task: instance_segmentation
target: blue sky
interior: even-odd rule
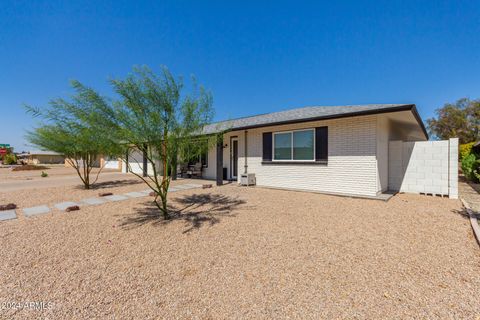
[[[434,109],[462,97],[480,98],[480,3],[476,1],[240,1],[100,1],[45,1],[0,1],[0,143],[11,143],[18,151],[31,149],[23,139],[24,132],[36,123],[22,108],[23,103],[44,107],[49,99],[70,94],[68,80],[77,79],[107,95],[112,94],[106,80],[112,77],[125,77],[134,65],[146,64],[156,70],[162,65],[167,65],[174,74],[186,77],[194,73],[200,82],[213,92],[217,120],[275,111],[310,105],[332,105],[378,103],[416,103],[424,120],[432,115]]]

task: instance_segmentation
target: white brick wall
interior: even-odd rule
[[[424,193],[438,195],[449,195],[453,198],[457,197],[458,189],[458,140],[451,139],[450,141],[446,140],[440,141],[418,141],[414,142],[390,141],[389,146],[389,189],[403,192],[418,193]]]
[[[375,196],[378,190],[377,174],[376,143],[377,115],[321,121],[290,125],[286,125],[248,130],[248,172],[256,174],[257,185],[262,186],[347,194]],[[262,165],[262,133],[318,127],[319,126],[328,126],[329,148],[329,156],[328,165],[320,165],[316,164],[308,165],[299,164],[277,165]],[[224,150],[224,167],[227,167],[230,176],[229,150],[231,136],[238,136],[239,144],[239,161],[238,166],[239,174],[243,173],[245,161],[244,152],[244,131],[236,131],[225,135],[223,143],[229,145]],[[209,178],[215,178],[215,149],[209,153],[209,165],[205,175]]]
[[[365,116],[278,126],[248,130],[248,172],[256,174],[257,185],[262,186],[356,195],[374,196],[387,189],[405,192],[441,194],[454,198],[458,192],[457,178],[458,162],[452,159],[458,159],[458,141],[418,141],[414,142],[388,141],[389,134],[391,129],[384,115]],[[329,126],[329,158],[328,165],[281,164],[262,164],[262,132],[270,132],[314,128],[321,126]],[[244,171],[245,157],[244,146],[245,131],[236,131],[224,134],[223,165],[227,169],[230,178],[230,138],[235,135],[238,139],[238,172],[240,176]],[[209,153],[208,167],[203,176],[214,180],[216,175],[216,149],[212,148]]]

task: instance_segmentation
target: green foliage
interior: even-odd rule
[[[27,112],[43,119],[43,123],[32,131],[28,132],[26,137],[29,142],[43,150],[49,150],[61,153],[77,172],[87,190],[96,180],[91,183],[90,174],[100,155],[117,155],[123,152],[122,146],[112,138],[98,120],[97,109],[107,105],[107,101],[93,90],[84,86],[77,81],[72,81],[72,86],[75,91],[74,95],[68,100],[60,98],[51,100],[47,109],[40,109],[26,106]]]
[[[84,86],[77,81],[73,81],[72,85],[76,93],[69,100],[61,99],[53,99],[45,111],[27,106],[27,111],[42,118],[45,122],[27,134],[28,141],[44,150],[55,151],[64,155],[66,159],[76,170],[86,189],[90,187],[90,172],[99,155],[115,156],[126,160],[127,154],[139,151],[145,154],[149,165],[153,170],[153,175],[145,177],[138,175],[156,194],[155,203],[165,218],[169,217],[167,206],[167,195],[170,182],[169,173],[175,174],[178,158],[189,158],[204,151],[217,141],[217,137],[200,138],[203,128],[213,118],[212,95],[202,87],[198,87],[194,78],[191,94],[182,94],[183,80],[174,78],[166,67],[158,76],[147,67],[134,68],[133,73],[124,79],[111,80],[111,84],[119,99],[111,103],[93,90]]]
[[[473,171],[473,172],[475,179],[474,181],[476,182],[480,181],[480,171],[478,168]]]
[[[42,171],[41,176],[42,177],[44,178],[49,176],[48,175],[46,172]]]
[[[479,171],[478,170],[480,163],[480,161],[475,158],[477,157],[473,154],[469,154],[469,155],[462,159],[461,163],[462,171],[466,178],[471,181],[478,181],[477,177],[476,176],[475,171]]]
[[[471,154],[472,148],[475,143],[476,142],[469,142],[471,143],[462,144],[459,146],[460,160],[464,159],[467,156]]]
[[[15,155],[10,153],[8,154],[6,154],[3,158],[3,164],[8,165],[12,165],[17,163],[17,159]]]
[[[478,140],[480,132],[480,100],[470,100],[466,98],[457,100],[454,104],[448,103],[435,111],[436,117],[427,120],[427,124],[429,132],[431,135],[440,139],[446,139],[458,137],[461,144],[463,144]]]
[[[111,84],[120,98],[111,105],[102,104],[97,110],[99,124],[94,124],[95,128],[100,125],[119,141],[130,147],[130,152],[139,151],[145,154],[148,162],[153,171],[153,175],[146,177],[137,174],[152,190],[156,195],[154,202],[162,213],[164,218],[169,218],[167,207],[167,195],[171,177],[168,174],[175,171],[178,157],[187,157],[193,152],[199,152],[201,146],[205,147],[205,143],[199,143],[197,136],[201,133],[204,126],[210,122],[213,116],[212,101],[212,95],[202,87],[198,87],[193,78],[193,89],[190,94],[182,95],[183,83],[181,79],[175,79],[166,67],[159,75],[154,74],[148,67],[136,67],[128,78],[112,80]],[[125,159],[127,155],[123,154],[118,155]]]

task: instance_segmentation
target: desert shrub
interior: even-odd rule
[[[473,175],[474,175],[477,182],[480,181],[480,171],[479,169],[475,169],[474,171],[473,169]]]
[[[476,142],[470,142],[472,143],[461,144],[459,148],[460,161],[461,160],[462,160],[467,156],[471,154],[472,148],[475,143]]]
[[[21,165],[23,166],[16,167],[11,170],[14,171],[19,171],[36,170],[45,170],[49,169],[48,167],[37,165]]]
[[[48,174],[46,172],[42,171],[41,176],[42,177],[48,177]]]
[[[12,165],[17,163],[17,160],[15,155],[13,154],[6,154],[3,159],[3,164],[8,165]]]
[[[471,181],[478,181],[478,180],[475,173],[476,170],[478,173],[478,170],[480,162],[473,153],[466,156],[466,157],[462,159],[461,164],[462,170],[466,178]]]

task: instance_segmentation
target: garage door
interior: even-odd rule
[[[106,159],[104,168],[105,167],[107,169],[118,169],[119,167],[119,163],[118,159]]]

